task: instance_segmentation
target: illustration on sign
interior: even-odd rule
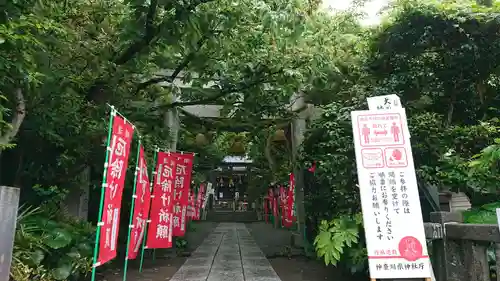
[[[362,147],[378,146],[404,145],[404,140],[401,117],[399,113],[392,113],[390,114],[379,114],[361,115],[357,116],[357,123],[359,134],[360,143]]]
[[[387,164],[387,167],[406,167],[408,164],[406,153],[406,151],[404,147],[397,147],[393,148],[385,148],[384,153],[385,151],[385,160]]]
[[[361,150],[363,167],[368,168],[383,168],[384,164],[383,153],[381,148],[365,148]]]

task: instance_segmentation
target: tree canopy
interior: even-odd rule
[[[441,190],[466,191],[475,207],[498,198],[499,119],[500,61],[499,20],[500,4],[466,1],[398,0],[390,5],[381,24],[373,27],[361,26],[357,10],[332,13],[319,8],[320,1],[250,0],[191,0],[179,1],[141,0],[28,0],[0,3],[0,118],[1,184],[22,187],[24,200],[33,204],[62,198],[68,191],[99,184],[103,163],[108,104],[116,106],[140,130],[151,160],[153,145],[168,149],[171,136],[168,126],[168,112],[177,112],[181,115],[178,149],[197,152],[196,169],[200,180],[205,178],[204,172],[214,168],[236,141],[244,145],[261,177],[255,185],[263,186],[276,181],[284,182],[293,167],[307,168],[316,160],[317,170],[305,189],[305,204],[312,243],[316,236],[332,240],[325,232],[347,234],[319,250],[329,262],[340,262],[356,271],[362,270],[365,260],[355,162],[349,111],[367,108],[366,97],[397,93],[408,113],[413,151],[418,178],[425,185],[437,185]],[[296,164],[291,151],[289,124],[304,108],[293,111],[290,105],[298,93],[322,112],[321,116],[310,123]],[[185,110],[189,105],[220,105],[225,118],[201,118]],[[83,183],[79,176],[90,170],[90,179]],[[278,131],[284,135],[284,142],[274,139]],[[31,271],[23,281],[41,273]],[[72,248],[78,239],[70,241],[64,247]],[[346,252],[339,251],[352,244],[357,245]],[[82,226],[82,233],[91,231]],[[30,247],[25,254],[36,251]]]

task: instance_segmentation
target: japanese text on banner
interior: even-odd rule
[[[190,187],[188,190],[188,204],[186,214],[186,219],[188,222],[192,219],[193,215],[193,206],[192,208],[193,200],[193,191]]]
[[[401,278],[429,278],[431,274],[429,264],[422,216],[414,166],[406,121],[406,115],[404,109],[396,109],[382,113],[375,111],[351,111],[360,192],[369,261],[370,277],[374,279]]]
[[[190,217],[189,215],[190,220],[194,220],[196,215],[196,211],[195,206],[196,202],[195,197],[196,194],[194,189],[190,189],[190,200],[189,198]]]
[[[127,258],[131,260],[136,258],[145,235],[146,228],[150,204],[151,195],[149,178],[147,171],[147,164],[144,155],[144,150],[141,145],[139,153],[139,157],[136,178],[136,187],[134,203],[133,225],[129,247],[128,256]]]
[[[153,198],[151,202],[150,221],[148,229],[148,233],[146,243],[147,248],[172,248],[173,220],[173,190],[176,168],[176,159],[171,153],[165,152],[158,152],[157,159],[156,171],[153,184]]]
[[[173,226],[173,236],[184,236],[186,231],[187,210],[188,206],[189,195],[189,191],[191,179],[192,168],[194,157],[194,153],[173,153],[177,160],[176,173],[174,188],[174,203]]]
[[[122,117],[115,115],[113,121],[109,150],[106,174],[106,183],[102,184],[105,189],[103,211],[101,217],[101,221],[98,262],[101,265],[116,257],[117,251],[117,243],[119,227],[121,204],[125,179],[125,175],[128,164],[129,152],[134,130],[133,125],[125,121]]]

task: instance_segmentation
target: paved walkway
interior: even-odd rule
[[[216,228],[192,254],[184,264],[170,280],[173,281],[281,281],[269,262],[255,242],[244,224],[240,223],[221,223]]]

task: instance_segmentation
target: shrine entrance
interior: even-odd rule
[[[243,156],[226,156],[220,166],[212,172],[211,178],[212,178],[214,184],[213,205],[213,210],[225,212],[229,211],[234,212],[243,212],[252,210],[255,208],[248,201],[248,196],[247,192],[248,188],[248,175],[253,161]]]

